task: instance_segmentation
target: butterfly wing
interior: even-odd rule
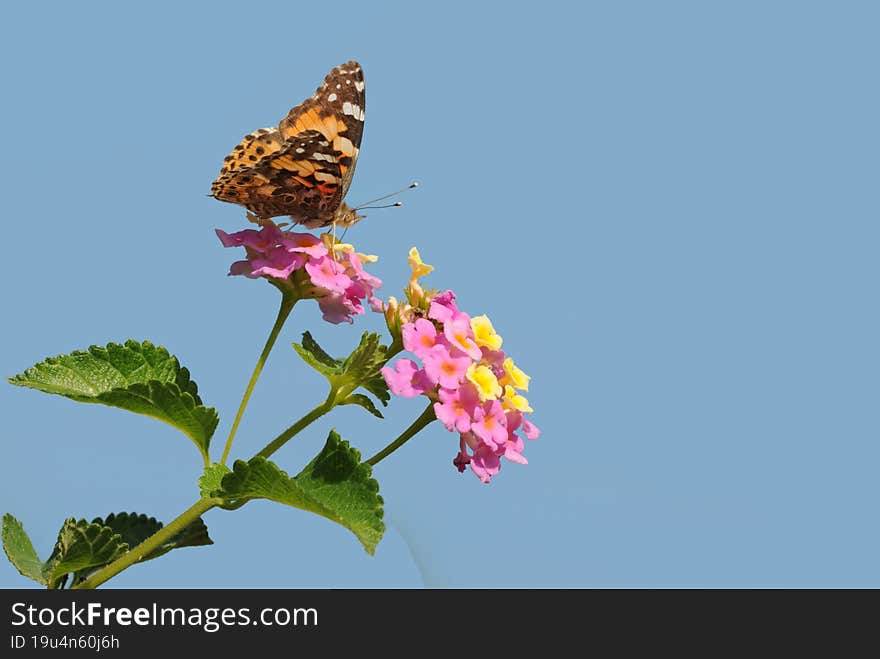
[[[309,227],[325,226],[333,222],[336,210],[340,207],[351,182],[363,133],[365,87],[362,69],[357,62],[351,61],[332,69],[314,95],[291,110],[276,128],[264,128],[247,135],[225,159],[219,177],[212,183],[212,195],[219,200],[240,204],[262,218],[290,215],[292,219]]]
[[[336,153],[327,139],[318,131],[306,131],[283,142],[278,150],[263,157],[253,165],[234,169],[219,177],[212,186],[212,193],[217,199],[242,205],[262,219],[289,214],[297,221],[309,227],[325,226],[331,222],[339,202],[336,201],[344,178]]]
[[[261,128],[245,136],[229,155],[225,157],[218,180],[226,174],[253,166],[264,157],[278,151],[283,144],[283,140],[277,128]]]
[[[329,141],[337,154],[343,177],[343,184],[340,188],[338,202],[341,202],[348,190],[356,164],[363,133],[365,110],[365,82],[361,66],[356,61],[350,61],[332,69],[323,82],[311,97],[290,111],[278,126],[282,138],[286,139],[310,130],[318,131]]]

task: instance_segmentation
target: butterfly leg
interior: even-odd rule
[[[332,229],[331,230],[332,239],[331,237],[332,253],[333,261],[337,261],[337,252],[336,248],[337,242],[336,228],[337,224],[334,220],[331,224]]]

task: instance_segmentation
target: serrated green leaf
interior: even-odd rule
[[[7,557],[14,567],[23,575],[42,584],[46,583],[42,573],[43,565],[36,552],[29,537],[24,530],[22,523],[9,513],[3,515],[2,524],[2,544]]]
[[[50,588],[56,588],[63,577],[71,573],[82,573],[88,570],[102,566],[115,560],[127,552],[130,547],[109,527],[94,523],[90,524],[84,519],[77,520],[70,518],[65,521],[60,531],[52,554],[43,567],[43,578]]]
[[[214,408],[206,408],[199,397],[196,383],[192,381],[188,369],[180,367],[178,360],[165,349],[147,341],[140,343],[130,340],[123,345],[111,343],[105,347],[93,346],[86,350],[49,358],[9,379],[10,383],[66,397],[79,402],[98,403],[153,417],[169,424],[185,433],[206,457],[211,437],[219,420]]]
[[[337,368],[341,365],[341,361],[334,358],[324,351],[307,330],[303,335],[302,348],[312,354],[317,361],[331,368]]]
[[[342,371],[360,382],[373,377],[385,363],[386,348],[380,344],[380,335],[373,333],[363,333],[359,344],[344,362]]]
[[[207,455],[211,438],[220,420],[215,409],[197,405],[189,394],[181,392],[176,384],[153,381],[146,384],[134,384],[125,389],[116,389],[98,396],[98,402],[155,418],[171,425],[190,437],[203,454]]]
[[[308,332],[304,332],[302,345],[293,343],[294,349],[306,363],[327,378],[333,390],[342,393],[343,402],[351,392],[360,387],[376,396],[383,406],[387,405],[390,395],[381,373],[381,369],[387,361],[387,347],[380,344],[380,335],[373,333],[364,333],[358,345],[346,359],[335,359],[322,350]],[[370,407],[364,406],[373,413],[375,406],[370,403]]]
[[[342,405],[353,404],[362,407],[375,416],[379,418],[384,418],[381,412],[376,407],[370,398],[362,394],[351,394],[339,403]]]
[[[92,520],[92,524],[104,525],[121,536],[122,541],[128,544],[129,548],[133,549],[162,528],[163,524],[155,519],[144,514],[130,513],[123,512],[118,514],[111,513],[104,519],[99,517]],[[208,534],[208,530],[202,519],[198,518],[179,533],[149,554],[140,558],[139,562],[151,560],[177,548],[209,545],[213,543]]]
[[[231,471],[228,466],[218,463],[213,463],[206,467],[203,474],[198,480],[198,484],[202,498],[206,498],[211,497],[214,492],[220,489],[223,477]]]
[[[391,394],[385,381],[381,374],[379,374],[361,383],[361,386],[376,397],[383,406],[387,406],[391,396]]]
[[[257,498],[267,499],[319,514],[351,530],[369,554],[373,554],[384,531],[382,499],[378,492],[378,484],[371,476],[371,467],[360,462],[360,453],[332,431],[322,451],[297,477],[291,478],[275,464],[261,457],[256,457],[247,462],[240,460],[235,462],[232,472],[223,477],[220,490],[213,492],[213,496],[223,497],[229,506],[238,506],[249,500]]]
[[[314,354],[303,346],[294,342],[292,345],[294,349],[304,362],[332,382],[332,378],[337,375],[337,366],[331,367],[316,358]]]
[[[188,372],[180,367],[175,357],[169,354],[167,350],[148,341],[141,343],[130,340],[123,345],[111,343],[105,347],[93,346],[86,351],[75,351],[69,354],[50,357],[9,380],[14,384],[36,388],[45,392],[89,400],[104,392],[138,383],[145,384],[150,381],[173,382],[198,399],[195,384],[190,381]]]

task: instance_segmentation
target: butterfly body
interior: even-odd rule
[[[365,86],[361,66],[352,60],[333,69],[312,97],[292,109],[277,127],[263,128],[248,134],[225,159],[220,174],[212,184],[212,196],[222,201],[240,204],[262,219],[289,215],[294,222],[313,228],[335,225],[348,226],[363,217],[342,201],[350,185],[357,160],[363,131],[365,99]]]

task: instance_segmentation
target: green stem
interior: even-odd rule
[[[340,390],[332,387],[326,400],[308,413],[284,431],[255,455],[267,458],[279,449],[288,441],[309,425],[332,410],[336,405],[338,400],[344,399],[347,394],[352,392],[348,389]],[[386,355],[385,364],[398,353],[403,350],[403,346],[392,343]]]
[[[310,424],[329,412],[335,405],[336,392],[332,390],[327,399],[288,428],[268,444],[260,451],[255,455],[267,458],[284,445],[289,440]]]
[[[229,433],[220,462],[222,464],[226,463],[234,438],[248,402],[266,361],[276,341],[281,329],[298,299],[288,292],[282,292],[282,301],[277,317],[261,354],[258,360],[246,389]]]
[[[72,587],[76,589],[93,589],[100,585],[148,555],[182,531],[204,513],[217,505],[219,499],[202,498],[174,520],[146,540],[129,551],[82,582]]]
[[[378,453],[364,462],[373,466],[399,448],[416,434],[430,423],[436,419],[433,407],[434,403],[432,401],[418,418],[396,439]]]

